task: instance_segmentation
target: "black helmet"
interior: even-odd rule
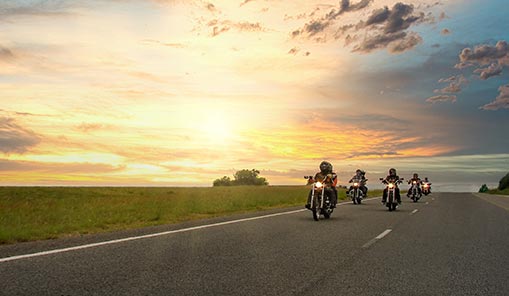
[[[396,169],[392,168],[390,168],[389,171],[389,175],[392,176],[396,176]]]
[[[418,178],[418,174],[417,173],[413,173],[413,178]]]
[[[320,172],[324,174],[332,173],[332,164],[326,161],[322,161],[320,164],[319,169],[320,167]]]
[[[363,173],[362,170],[358,169],[356,170],[356,174],[362,174]]]

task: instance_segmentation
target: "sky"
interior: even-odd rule
[[[406,179],[415,172],[428,177],[440,191],[476,191],[483,182],[493,186],[509,171],[509,9],[505,0],[400,0],[305,0],[208,0],[23,0],[19,1],[0,1],[0,185],[88,186],[211,186],[214,180],[242,169],[256,169],[273,185],[305,185],[303,176],[316,173],[321,160],[332,162],[341,184],[345,184],[357,168],[364,169],[373,189],[392,166]]]

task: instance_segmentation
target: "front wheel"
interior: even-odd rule
[[[313,215],[313,219],[316,221],[319,221],[320,219],[320,210],[318,208],[314,208],[312,211]]]

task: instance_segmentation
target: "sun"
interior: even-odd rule
[[[214,112],[211,114],[206,115],[200,123],[200,131],[204,133],[207,138],[211,141],[215,143],[223,143],[229,140],[233,135],[233,126],[227,115],[223,112]]]

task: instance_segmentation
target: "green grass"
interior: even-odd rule
[[[0,244],[55,238],[82,234],[112,231],[175,223],[196,219],[207,218],[268,209],[304,205],[309,190],[309,186],[235,186],[233,187],[185,188],[121,187],[0,187]],[[345,199],[345,189],[339,189],[339,199]],[[371,196],[375,196],[376,192],[371,192]]]
[[[488,190],[488,192],[486,192],[490,194],[503,195],[509,195],[509,188],[507,188],[503,190],[493,189]]]

